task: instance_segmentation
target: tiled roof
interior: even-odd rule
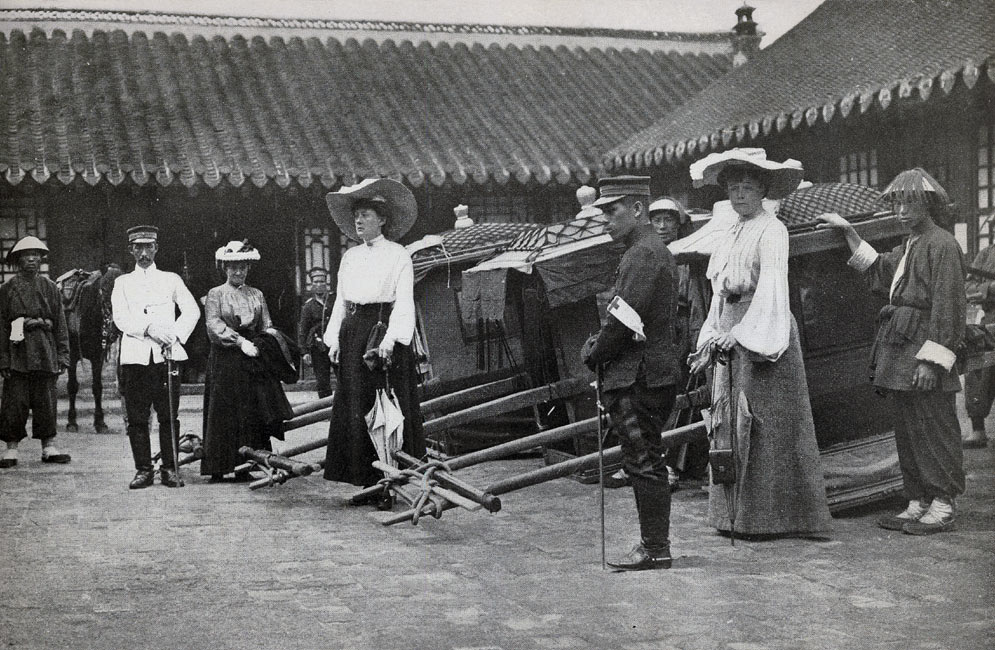
[[[327,38],[226,38],[121,31],[23,33],[0,34],[0,172],[14,185],[30,174],[41,183],[53,175],[66,184],[78,175],[93,185],[103,178],[116,185],[129,176],[137,183],[240,185],[247,179],[256,185],[321,182],[326,188],[376,175],[404,179],[412,185],[495,181],[584,182],[597,170],[601,153],[695,93],[731,66],[730,56],[632,50],[436,44]]]
[[[419,280],[434,268],[470,261],[478,261],[488,257],[503,249],[523,232],[537,228],[537,224],[527,223],[480,223],[465,228],[448,230],[438,235],[441,239],[440,244],[418,249],[411,254],[416,280]],[[417,246],[420,242],[414,242],[413,246]]]
[[[937,91],[950,93],[958,79],[972,89],[987,67],[987,76],[995,82],[995,0],[827,0],[803,21],[749,61],[652,126],[624,141],[606,154],[605,165],[610,168],[647,166],[737,145],[747,145],[759,135],[846,118],[852,111],[865,112],[875,106],[885,111],[894,99],[916,96],[924,100]]]

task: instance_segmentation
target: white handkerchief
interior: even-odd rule
[[[18,317],[11,322],[10,341],[15,342],[20,342],[24,340],[24,325],[25,317]]]
[[[639,314],[620,297],[616,295],[609,304],[607,308],[607,312],[615,317],[626,327],[634,332],[633,338],[637,341],[645,341],[646,337],[644,333],[643,323]]]

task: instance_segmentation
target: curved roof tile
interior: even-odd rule
[[[314,179],[329,187],[371,176],[401,177],[413,185],[474,182],[585,182],[598,165],[601,152],[699,91],[732,66],[728,55],[568,47],[462,44],[377,40],[299,38],[184,35],[181,27],[173,33],[75,30],[69,38],[62,30],[0,33],[0,172],[13,184],[30,174],[41,182],[53,174],[66,184],[79,174],[89,183],[123,181],[129,174],[136,183],[229,184],[310,184]]]
[[[856,104],[862,114],[876,104],[885,111],[897,95],[907,97],[916,91],[923,101],[930,96],[935,79],[946,94],[951,91],[958,74],[970,88],[979,75],[978,68],[986,64],[991,78],[995,56],[995,0],[828,0],[791,30],[744,65],[732,71],[661,120],[610,149],[601,159],[607,167],[639,166],[642,153],[664,146],[668,159],[690,157],[733,142],[732,136],[720,137],[723,131],[737,133],[737,140],[812,124],[821,119],[846,118]],[[711,64],[707,57],[694,57],[681,67],[683,73],[708,74],[699,69]]]

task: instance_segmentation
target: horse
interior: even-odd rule
[[[92,391],[94,398],[94,427],[99,434],[108,432],[102,407],[102,370],[112,345],[120,333],[112,322],[111,295],[115,280],[123,272],[116,264],[110,264],[103,272],[74,269],[63,274],[56,282],[61,294],[69,332],[70,346],[70,362],[68,373],[69,408],[67,430],[71,432],[78,432],[76,398],[80,386],[77,377],[77,365],[81,359],[87,359],[91,363],[92,377]]]

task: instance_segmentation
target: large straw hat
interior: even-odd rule
[[[344,187],[337,191],[326,194],[326,202],[332,218],[341,231],[350,238],[357,241],[361,239],[356,232],[354,218],[352,211],[353,204],[359,199],[365,199],[386,204],[390,217],[383,229],[384,234],[388,239],[396,241],[410,230],[417,218],[417,203],[413,194],[405,185],[391,179],[380,178],[365,180],[355,185]]]
[[[13,247],[8,253],[5,258],[5,262],[11,265],[15,264],[19,253],[29,250],[38,250],[45,254],[49,252],[47,245],[37,237],[28,235],[17,241]]]
[[[726,168],[736,166],[750,167],[763,171],[768,179],[767,198],[774,199],[782,198],[796,189],[802,180],[804,172],[801,162],[790,158],[781,163],[767,159],[765,150],[761,148],[735,148],[723,152],[710,154],[690,165],[690,172],[694,187],[702,187],[706,185],[718,185],[719,174]]]

